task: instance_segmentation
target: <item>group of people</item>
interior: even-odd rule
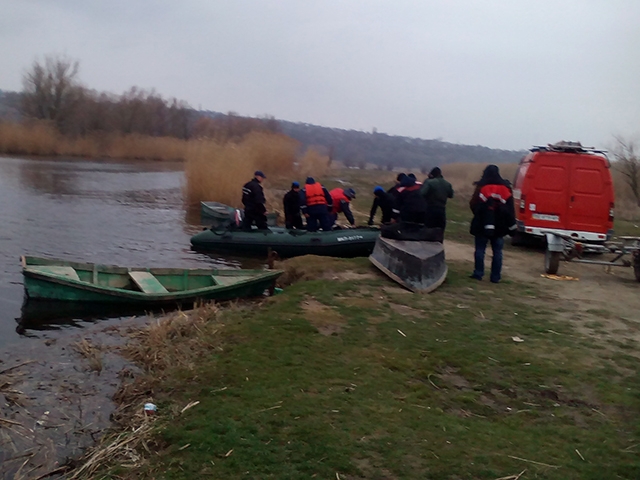
[[[320,229],[324,231],[332,230],[340,213],[344,215],[351,226],[355,228],[355,220],[350,208],[350,202],[357,197],[354,188],[337,188],[329,191],[312,177],[307,177],[303,189],[297,181],[292,182],[291,188],[284,196],[283,201],[286,229],[304,229],[314,232]],[[268,229],[267,222],[264,191],[261,184],[267,176],[261,171],[255,171],[254,178],[243,186],[243,193],[242,200],[244,207],[244,215],[242,226],[244,230],[250,231],[254,223],[259,230]],[[302,216],[306,218],[306,228],[303,224]]]
[[[516,231],[513,197],[510,183],[502,178],[496,165],[489,165],[485,169],[470,201],[470,207],[473,213],[470,232],[475,238],[474,270],[471,277],[480,281],[484,275],[484,259],[487,246],[491,244],[493,255],[491,267],[490,281],[496,283],[501,279],[503,237]],[[428,228],[438,228],[444,231],[446,227],[446,201],[454,196],[452,185],[445,180],[439,167],[434,167],[423,182],[417,181],[415,175],[402,173],[397,176],[395,185],[388,190],[376,185],[373,191],[374,199],[367,225],[373,225],[378,207],[382,213],[381,224],[400,222],[424,225]],[[312,177],[307,177],[303,188],[296,180],[283,198],[286,229],[306,229],[311,232],[332,230],[341,212],[352,227],[356,225],[349,203],[357,197],[354,188],[336,188],[330,191]],[[242,200],[244,207],[243,229],[250,231],[254,223],[258,229],[268,229],[264,193],[261,185],[266,177],[262,171],[255,171],[254,178],[243,186]],[[306,219],[306,228],[303,223],[302,216]]]
[[[396,179],[396,184],[386,191],[380,186],[375,187],[373,192],[375,197],[370,213],[368,224],[372,226],[378,207],[382,212],[382,224],[400,221],[424,225],[429,228],[440,228],[444,231],[446,224],[446,203],[449,198],[453,198],[454,192],[451,184],[445,180],[439,167],[434,167],[423,182],[419,182],[414,174],[399,173]]]

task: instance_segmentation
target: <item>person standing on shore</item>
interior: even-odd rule
[[[288,229],[302,229],[303,225],[301,213],[300,209],[301,203],[300,186],[298,182],[294,181],[291,186],[291,190],[284,195],[283,199],[283,203],[285,218],[285,227]]]
[[[424,224],[426,215],[426,202],[424,198],[420,193],[420,185],[416,184],[415,179],[406,175],[402,178],[398,192],[398,198],[393,210],[394,215],[398,216],[402,222],[407,222],[417,224]]]
[[[244,206],[244,216],[242,224],[243,230],[250,231],[254,222],[259,230],[268,230],[266,213],[265,198],[262,183],[266,177],[262,171],[259,170],[254,173],[254,178],[245,184],[242,189],[242,202]]]
[[[497,284],[501,279],[501,273],[503,256],[504,236],[508,234],[512,235],[516,230],[515,214],[512,191],[509,182],[500,177],[499,168],[495,165],[489,165],[485,169],[480,180],[475,183],[476,187],[470,202],[470,207],[474,215],[471,223],[470,232],[475,237],[474,270],[470,277],[481,281],[484,275],[484,258],[487,245],[491,243],[493,255],[491,266],[490,281]]]
[[[425,199],[427,203],[427,210],[425,223],[428,228],[440,228],[444,231],[446,227],[446,204],[448,199],[454,197],[454,192],[451,184],[445,180],[439,167],[434,167],[430,172],[421,189],[421,194]]]

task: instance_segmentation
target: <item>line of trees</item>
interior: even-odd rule
[[[155,136],[169,136],[185,139],[190,137],[193,120],[193,111],[186,102],[174,98],[166,99],[152,90],[148,91],[134,87],[121,95],[117,95],[88,89],[81,84],[78,77],[79,63],[64,56],[49,55],[42,61],[36,60],[23,76],[22,111],[24,117],[50,122],[63,134],[72,135],[84,135],[96,132],[118,132],[128,134],[132,133]]]

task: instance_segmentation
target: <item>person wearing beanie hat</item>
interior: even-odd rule
[[[263,188],[261,184],[266,177],[262,171],[259,170],[254,173],[254,178],[245,184],[242,189],[242,202],[244,206],[244,217],[242,223],[243,230],[247,231],[251,231],[253,223],[260,230],[268,230],[266,213],[265,198]]]
[[[305,187],[300,193],[300,203],[302,212],[307,221],[307,230],[311,232],[317,231],[319,227],[324,231],[331,231],[331,220],[329,214],[332,207],[332,198],[326,188],[319,183],[312,177],[307,177],[305,183]]]
[[[401,187],[401,183],[403,179],[407,176],[405,173],[399,173],[396,178],[396,182],[394,186],[390,188],[387,192],[392,196],[394,205],[397,205],[399,194],[399,190]],[[397,221],[399,218],[396,208],[392,212],[392,219]]]
[[[291,189],[283,196],[283,203],[285,219],[285,227],[288,229],[303,229],[303,224],[300,207],[301,203],[300,186],[298,182],[294,181],[291,186]]]
[[[451,184],[443,178],[440,167],[434,167],[430,172],[421,189],[421,193],[427,202],[427,207],[426,226],[430,228],[440,228],[444,231],[446,227],[446,204],[448,199],[454,197],[454,192]]]
[[[350,201],[355,198],[356,194],[355,190],[352,188],[343,189],[341,188],[337,188],[330,191],[331,198],[332,196],[333,207],[331,211],[331,218],[332,224],[336,223],[339,213],[343,213],[349,222],[350,226],[355,228],[355,220],[350,209]]]
[[[384,190],[383,186],[376,186],[373,191],[374,195],[374,199],[367,224],[369,225],[373,225],[377,209],[380,208],[382,212],[381,224],[386,224],[390,223],[392,219],[394,200],[393,196]]]
[[[425,199],[420,193],[421,184],[417,184],[415,179],[409,176],[404,176],[400,182],[400,186],[398,189],[398,197],[393,212],[399,217],[401,221],[419,224],[425,224],[427,205]]]
[[[504,236],[515,234],[516,228],[514,201],[510,183],[502,178],[496,165],[490,165],[485,168],[481,179],[475,183],[476,187],[470,202],[470,207],[474,215],[470,227],[470,233],[475,237],[474,268],[471,278],[482,280],[484,273],[484,260],[487,246],[490,242],[493,253],[489,280],[493,283],[500,283],[503,256]]]

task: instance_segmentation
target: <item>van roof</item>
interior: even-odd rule
[[[561,141],[554,144],[547,144],[547,146],[535,146],[530,149],[531,152],[547,151],[554,152],[579,153],[590,153],[601,154],[606,156],[607,151],[605,150],[596,149],[592,147],[585,147],[579,142],[573,142]]]

